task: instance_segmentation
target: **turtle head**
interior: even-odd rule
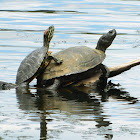
[[[44,33],[44,47],[47,47],[49,50],[49,44],[53,36],[54,32],[54,26],[50,26]]]
[[[117,34],[115,29],[111,30],[107,33],[101,36],[99,40],[98,41],[96,49],[100,50],[104,52],[105,52],[107,48],[111,45],[116,36],[116,34]]]

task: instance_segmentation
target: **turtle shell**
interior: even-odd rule
[[[40,48],[35,50],[25,57],[25,58],[21,63],[18,69],[16,79],[16,84],[20,84],[24,82],[28,82],[28,83],[34,79],[37,75],[40,67],[43,61],[45,56],[46,56],[47,49],[46,47],[42,47]]]
[[[76,47],[72,47],[59,52],[53,55],[57,58],[57,57],[62,59],[63,61],[64,62],[60,65],[56,65],[56,63],[52,61],[51,62],[46,69],[44,73],[43,72],[42,80],[49,80],[55,78],[61,77],[62,76],[66,76],[74,74],[81,73],[93,68],[102,63],[106,56],[104,52],[99,50],[90,48],[85,46],[80,46]]]

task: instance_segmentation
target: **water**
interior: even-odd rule
[[[55,33],[50,45],[50,49],[55,53],[65,48],[73,46],[85,45],[91,47],[95,47],[99,37],[111,29],[117,29],[118,34],[113,43],[106,53],[107,57],[104,63],[108,66],[113,66],[139,58],[140,46],[140,17],[140,1],[115,0],[117,1],[110,0],[106,1],[102,0],[86,0],[52,1],[30,1],[21,0],[17,1],[7,1],[1,0],[0,4],[0,74],[1,72],[0,80],[14,83],[18,66],[24,57],[29,53],[35,49],[42,46],[43,36],[43,31],[51,25],[55,25]],[[139,90],[140,92],[140,66],[138,66],[118,76],[111,79],[113,83],[120,83],[121,87],[112,91],[105,97],[98,93],[91,92],[87,94],[83,91],[78,91],[73,89],[69,89],[57,92],[49,93],[43,89],[38,91],[38,90],[32,87],[36,81],[31,82],[31,90],[25,92],[29,94],[20,94],[14,89],[0,91],[0,98],[1,102],[0,107],[0,139],[27,139],[59,139],[63,140],[76,139],[97,139],[101,140],[108,139],[118,140],[123,139],[133,139],[138,140],[140,136],[140,110],[140,105],[139,101],[140,97]]]

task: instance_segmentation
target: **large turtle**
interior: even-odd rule
[[[58,59],[57,59],[51,55],[52,54],[48,52],[49,46],[49,44],[53,36],[54,30],[54,26],[50,26],[44,33],[44,42],[43,47],[40,48],[35,50],[32,52],[27,56],[25,58],[21,63],[18,69],[16,79],[16,84],[19,85],[23,83],[27,84],[27,85],[43,71],[53,58],[54,60],[57,64],[60,64],[62,61]]]
[[[87,78],[94,74],[93,73],[97,68],[97,70],[102,69],[104,77],[105,77],[105,83],[109,74],[109,69],[105,66],[102,63],[106,56],[105,53],[106,49],[111,45],[113,41],[116,36],[116,30],[114,29],[112,30],[111,30],[107,33],[100,37],[100,38],[95,49],[90,48],[85,46],[72,47],[61,51],[53,55],[56,57],[61,57],[59,58],[63,59],[63,63],[61,65],[57,65],[53,62],[51,62],[42,75],[39,76],[37,80],[37,84],[40,86],[51,86],[48,88],[57,88],[58,84],[60,86],[66,86],[79,81],[86,78]]]

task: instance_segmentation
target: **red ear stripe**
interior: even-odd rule
[[[44,33],[45,36],[48,31],[48,28]]]

